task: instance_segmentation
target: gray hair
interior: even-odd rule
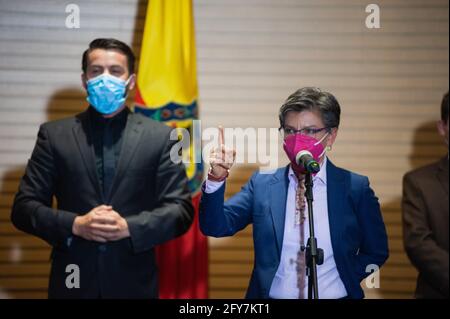
[[[340,121],[340,112],[341,114],[340,106],[336,98],[331,93],[323,91],[321,89],[314,87],[304,87],[291,94],[280,109],[279,114],[280,127],[284,127],[286,114],[291,111],[297,112],[308,111],[318,111],[326,127],[331,128],[338,128]]]

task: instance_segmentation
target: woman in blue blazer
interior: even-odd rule
[[[283,299],[306,298],[308,286],[306,277],[304,247],[309,234],[307,209],[304,197],[304,178],[306,171],[302,165],[296,163],[295,155],[305,150],[320,164],[320,171],[313,176],[314,212],[315,233],[319,247],[324,250],[323,264],[317,266],[319,297],[329,299],[352,298],[363,298],[364,294],[361,285],[363,279],[382,266],[388,257],[388,242],[378,200],[370,186],[368,178],[335,166],[325,155],[330,150],[337,136],[340,118],[340,107],[334,95],[316,88],[297,89],[286,101],[279,111],[280,129],[284,139],[284,149],[291,163],[271,173],[256,172],[240,192],[224,203],[225,182],[234,160],[235,151],[225,147],[222,140],[220,147],[211,152],[210,158],[211,168],[205,183],[200,208],[200,228],[205,235],[216,237],[232,236],[249,224],[253,224],[254,256],[254,266],[246,297]]]

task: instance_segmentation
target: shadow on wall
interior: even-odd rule
[[[448,153],[448,150],[445,145],[443,138],[439,134],[437,130],[437,120],[435,121],[426,122],[419,126],[415,131],[413,143],[412,152],[409,158],[410,162],[411,170],[431,163],[440,159]]]
[[[0,188],[0,290],[0,299],[9,298],[47,298],[48,277],[50,269],[49,261],[50,247],[43,240],[16,230],[10,220],[10,214],[14,198],[25,169],[25,165],[18,165],[7,171],[2,177]],[[82,89],[74,86],[56,91],[49,99],[46,111],[48,121],[69,117],[86,109],[87,105],[85,98],[85,93]],[[29,156],[31,156],[32,149],[29,149]]]
[[[380,289],[365,289],[368,298],[413,298],[416,284],[417,273],[416,269],[412,266],[404,250],[403,241],[401,203],[402,198],[400,196],[389,202],[382,203],[382,210],[389,238],[390,257],[381,270],[380,279]],[[442,157],[448,152],[442,138],[437,131],[436,122],[426,122],[415,129],[412,145],[412,151],[409,157],[410,167],[405,167],[403,172],[406,172],[439,160]],[[403,190],[399,190],[400,195]]]
[[[147,9],[148,0],[139,0],[138,3],[135,16],[137,17],[135,20],[133,36],[131,46],[136,56],[140,54],[141,45],[142,41],[144,28],[145,24],[145,20]]]
[[[84,90],[81,85],[81,79],[80,81],[80,87],[70,87],[58,90],[50,96],[47,106],[47,120],[50,121],[72,116],[78,113],[83,111],[87,108],[88,104],[86,100],[86,94]]]
[[[147,10],[148,0],[139,0],[138,2],[135,16],[137,17],[135,20],[133,36],[132,41],[130,45],[134,53],[136,58],[135,65],[135,71],[137,75],[139,63],[141,47],[142,43],[146,14]],[[137,87],[134,90],[128,93],[128,105],[133,107],[130,108],[134,110],[134,98],[136,93]]]

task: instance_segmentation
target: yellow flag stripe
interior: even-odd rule
[[[185,105],[190,105],[197,99],[198,93],[196,70],[196,56],[192,0],[151,0],[148,5],[141,54],[137,79],[139,91],[146,105],[150,108],[158,108],[170,102]]]

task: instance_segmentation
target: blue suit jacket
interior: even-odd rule
[[[254,266],[246,297],[251,298],[268,298],[272,282],[279,265],[283,241],[288,183],[288,167],[277,169],[273,174],[255,173],[241,191],[224,203],[225,185],[212,194],[203,193],[200,205],[200,229],[206,236],[220,237],[231,236],[253,223],[254,256]],[[337,269],[350,298],[363,298],[364,294],[359,283],[371,273],[366,271],[366,266],[372,264],[380,266],[388,259],[388,245],[386,232],[377,197],[369,185],[368,178],[336,167],[328,159],[327,164],[327,184],[328,210],[332,245]]]

